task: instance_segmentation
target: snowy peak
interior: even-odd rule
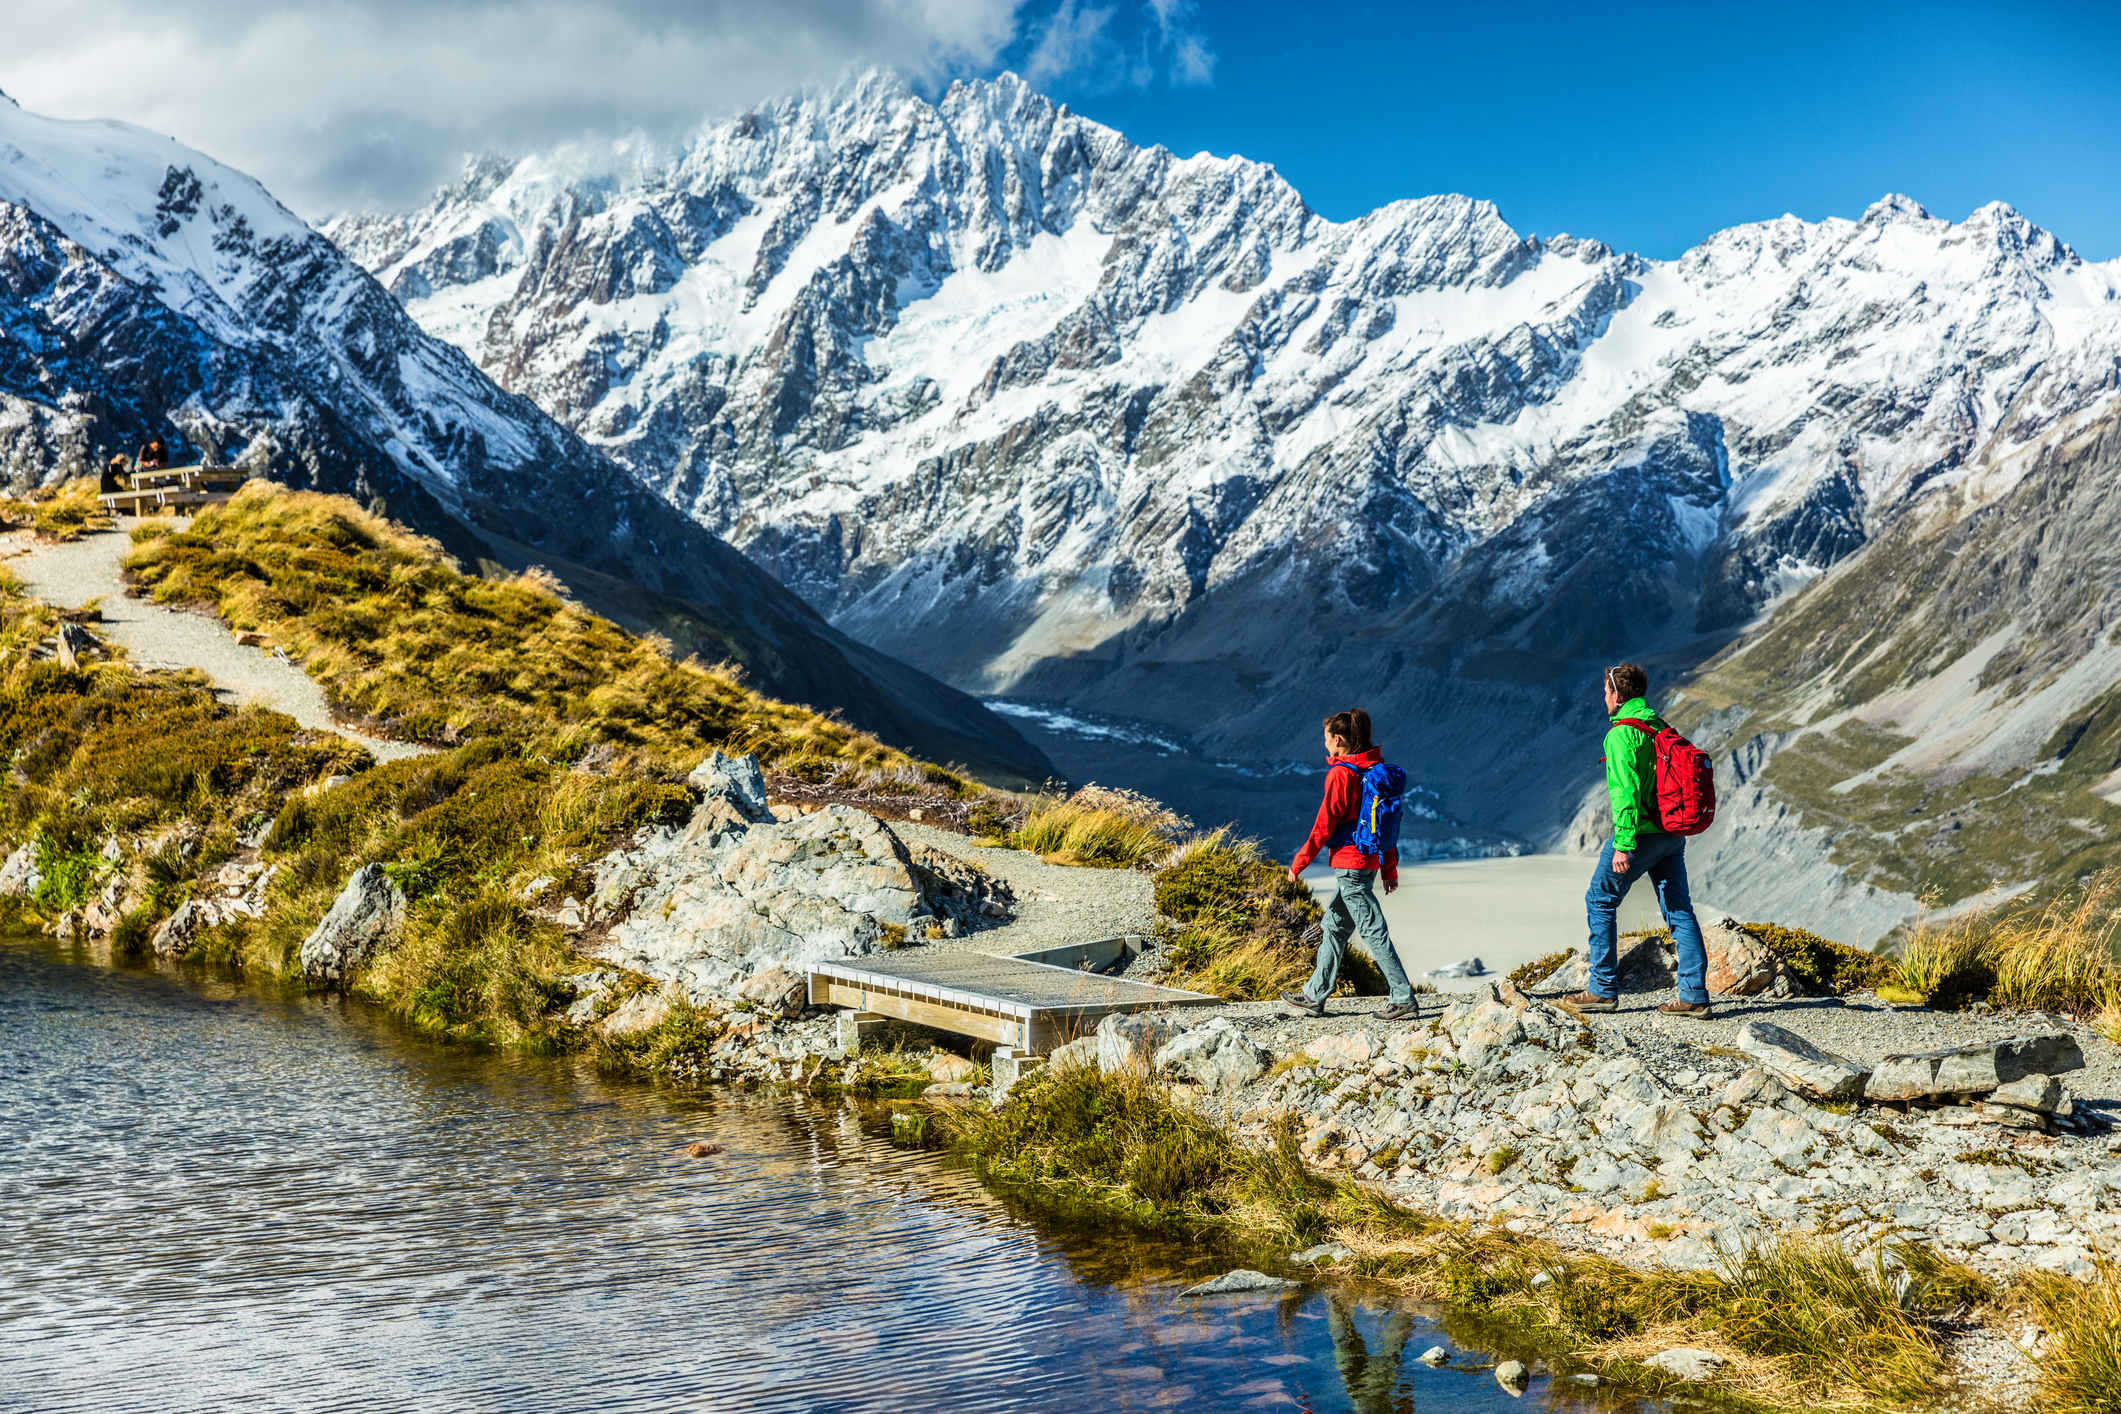
[[[671,505],[718,531],[850,631],[973,688],[1040,692],[1134,716],[1160,713],[1241,754],[1272,755],[1311,728],[1259,700],[1286,676],[1416,694],[1483,681],[1521,692],[1610,653],[1682,652],[1732,631],[1949,487],[1965,506],[1990,502],[2036,466],[2041,449],[2114,401],[2121,334],[2116,265],[2092,265],[2001,204],[1952,224],[1896,194],[1852,220],[1781,218],[1722,231],[1675,261],[1649,261],[1579,236],[1520,235],[1490,203],[1452,194],[1399,201],[1344,224],[1324,220],[1267,164],[1139,147],[1008,77],[956,84],[932,104],[889,75],[868,72],[702,128],[657,164],[635,148],[544,154],[465,183],[409,216],[346,218],[329,228],[430,329],[618,460]]]

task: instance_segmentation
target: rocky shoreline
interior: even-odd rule
[[[1042,1063],[1143,1071],[1255,1148],[1293,1122],[1306,1164],[1369,1184],[1406,1209],[1523,1235],[1644,1268],[1707,1269],[1752,1245],[1804,1233],[1880,1250],[1905,1240],[1948,1253],[1995,1279],[2035,1270],[2088,1279],[2121,1235],[2121,1048],[2065,1017],[1928,1012],[1855,996],[1809,996],[1736,924],[1714,923],[1715,984],[1751,994],[1722,998],[1712,1021],[1657,1014],[1669,970],[1654,936],[1632,942],[1625,980],[1641,990],[1617,1013],[1578,1017],[1557,1002],[1579,979],[1564,965],[1539,986],[1497,981],[1451,999],[1428,995],[1415,1022],[1378,1024],[1369,1000],[1336,998],[1328,1017],[1295,1016],[1268,1002],[1113,1016]],[[941,1104],[1003,1105],[1020,1065],[989,1068],[983,1046],[897,1024],[887,1049],[807,1004],[807,966],[902,946],[1008,952],[1105,927],[1154,930],[1149,880],[1142,872],[1074,868],[847,806],[773,800],[756,761],[716,753],[688,778],[698,803],[685,824],[651,827],[564,878],[533,879],[522,894],[587,962],[566,1020],[601,1044],[624,1046],[683,1023],[692,1029],[655,1067],[677,1080],[873,1090]],[[328,984],[389,947],[406,906],[385,868],[359,870],[300,949],[306,971]],[[213,913],[253,911],[273,879],[252,836],[241,853],[153,932],[151,950],[176,959]],[[105,934],[130,911],[116,840],[113,882],[55,931]],[[23,895],[37,885],[26,848],[0,865],[0,893]],[[135,841],[144,856],[182,840]]]

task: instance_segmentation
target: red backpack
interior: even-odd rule
[[[1621,718],[1615,724],[1631,726],[1652,737],[1655,760],[1656,803],[1662,832],[1688,837],[1703,832],[1713,824],[1716,802],[1711,758],[1668,725],[1659,731],[1641,720]]]

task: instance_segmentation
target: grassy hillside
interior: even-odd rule
[[[533,1045],[569,1043],[557,1019],[585,962],[522,903],[523,884],[540,874],[565,881],[616,841],[649,823],[682,821],[695,803],[682,778],[712,749],[756,753],[778,771],[848,789],[955,800],[979,789],[949,770],[916,761],[833,719],[756,694],[726,670],[686,661],[579,608],[537,575],[494,581],[460,574],[435,547],[337,498],[256,486],[182,530],[151,522],[138,530],[128,568],[160,601],[204,605],[305,663],[345,717],[374,732],[436,744],[435,753],[381,765],[345,737],[303,730],[284,714],[221,704],[202,675],[136,671],[120,660],[67,669],[50,656],[58,616],[0,578],[0,748],[11,764],[12,789],[0,807],[0,839],[33,844],[44,880],[35,897],[9,903],[52,921],[103,896],[124,896],[130,909],[112,938],[120,950],[143,948],[154,924],[209,886],[223,862],[253,857],[276,869],[263,917],[223,922],[203,934],[191,957],[263,976],[296,976],[299,945],[355,868],[382,863],[412,901],[403,942],[350,983],[423,1029],[452,1036]]]
[[[1916,515],[1783,605],[1764,626],[1705,665],[1670,705],[1675,720],[1719,753],[1751,744],[1769,759],[1757,779],[1789,805],[1798,824],[1832,831],[1832,859],[1857,879],[1887,889],[1954,902],[1997,888],[2034,884],[2045,897],[2121,860],[2121,809],[2109,800],[2121,764],[2121,421],[2111,420],[2054,453],[1999,502],[1968,514],[1942,501],[1927,520]]]

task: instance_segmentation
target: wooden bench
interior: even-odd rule
[[[136,488],[131,490],[100,494],[99,499],[112,514],[126,513],[137,516],[170,512],[224,502],[232,498],[233,492],[185,489]]]

